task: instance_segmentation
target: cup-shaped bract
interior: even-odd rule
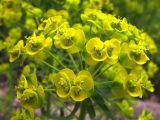
[[[38,30],[43,31],[44,31],[45,34],[49,34],[53,32],[54,30],[55,32],[55,28],[56,29],[62,24],[67,21],[65,20],[67,19],[65,19],[60,15],[54,15],[56,16],[52,16],[47,19],[46,19],[38,26]]]
[[[73,100],[79,102],[85,100],[87,97],[88,99],[88,95],[87,91],[83,88],[79,86],[72,86],[70,91],[70,95]]]
[[[134,61],[136,63],[140,65],[145,64],[149,59],[145,52],[145,48],[144,48],[141,46],[136,45],[134,44],[130,44],[129,47],[128,57],[129,59]]]
[[[132,74],[132,73],[128,75],[126,79],[126,86],[127,92],[128,92],[130,96],[134,97],[138,97],[142,98],[143,93],[142,88],[140,83],[140,79],[135,75],[137,74]]]
[[[14,47],[10,49],[8,53],[9,55],[9,61],[12,62],[13,62],[20,57],[20,53],[21,54],[23,50],[24,44],[23,40],[20,40]]]
[[[14,62],[15,60],[19,58],[20,54],[20,50],[18,49],[13,49],[9,50],[9,60],[10,62]]]
[[[92,59],[96,61],[103,61],[108,57],[106,53],[106,47],[103,41],[100,40],[100,38],[93,38],[89,40],[86,45],[86,49],[87,53],[91,55]]]
[[[29,37],[26,45],[25,46],[25,52],[30,55],[34,55],[40,52],[43,48],[48,48],[46,47],[50,48],[52,45],[52,40],[53,39],[49,38],[46,39],[43,34],[42,34],[38,36],[37,37],[34,33],[33,36]]]
[[[17,98],[19,98],[19,97],[23,92],[25,89],[32,88],[37,89],[38,88],[38,84],[37,77],[35,73],[28,73],[25,75],[26,74],[21,74],[21,75],[18,82],[17,91]]]
[[[64,98],[68,97],[70,92],[72,82],[75,78],[75,75],[73,71],[67,68],[66,68],[62,70],[58,73],[53,76],[53,81],[52,81],[56,88],[56,92],[59,97]]]
[[[104,42],[105,45],[107,49],[106,48],[106,52],[108,56],[106,60],[105,61],[110,64],[113,64],[117,62],[120,52],[121,48],[120,44],[120,40],[116,39],[110,39],[112,40],[108,40]]]
[[[72,28],[64,28],[64,29],[56,33],[58,34],[55,37],[55,42],[54,42],[56,47],[64,49],[68,50],[66,51],[70,53],[71,53],[71,54],[79,52],[83,47],[85,43],[85,35],[83,31],[83,30]]]
[[[29,88],[25,90],[24,91],[20,98],[19,97],[20,103],[23,107],[27,109],[31,108],[35,108],[33,109],[41,107],[42,104],[44,99],[44,93],[43,88],[44,87],[40,86],[38,88],[34,90],[35,89]]]
[[[132,70],[131,73],[135,74],[137,76],[140,81],[142,88],[143,88],[151,92],[155,91],[154,90],[153,84],[151,82],[148,78],[149,78],[146,71],[144,70],[142,66],[138,66]]]
[[[17,88],[17,98],[20,98],[22,93],[23,93],[24,90],[28,88],[28,82],[25,76],[22,74],[20,77],[18,83],[19,81]]]
[[[74,83],[72,87],[71,88],[70,94],[71,98],[75,101],[82,101],[87,98],[91,96],[91,93],[94,87],[94,82],[92,77],[90,73],[91,72],[85,71],[87,70],[84,70],[80,71],[74,81]]]
[[[75,85],[78,86],[79,86],[87,91],[88,91],[94,88],[94,82],[92,77],[90,73],[91,72],[85,71],[87,70],[83,70],[79,72],[74,82]]]
[[[35,34],[27,39],[29,40],[28,41],[25,47],[25,49],[26,53],[30,55],[34,55],[38,53],[39,51],[43,49],[44,45],[45,44],[43,44],[45,39],[44,35],[36,36]]]

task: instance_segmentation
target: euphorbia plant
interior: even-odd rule
[[[150,59],[148,53],[156,52],[157,49],[154,43],[147,34],[127,22],[126,18],[118,18],[111,14],[105,13],[100,10],[96,9],[95,2],[94,0],[89,2],[89,6],[87,6],[85,1],[67,0],[65,3],[54,0],[55,4],[60,6],[50,9],[44,13],[44,16],[40,23],[37,24],[37,28],[33,30],[32,35],[28,36],[23,40],[16,41],[14,45],[8,49],[9,62],[22,61],[23,67],[21,74],[18,79],[18,85],[16,86],[17,96],[23,110],[19,110],[13,115],[12,119],[14,120],[18,119],[17,117],[21,114],[21,119],[33,119],[36,117],[32,114],[35,109],[40,108],[43,114],[38,118],[59,119],[68,119],[77,118],[81,120],[85,118],[87,112],[92,120],[97,117],[95,113],[98,105],[103,110],[107,118],[115,119],[119,116],[113,116],[112,111],[118,114],[122,112],[127,117],[132,118],[133,108],[129,106],[132,97],[137,97],[142,98],[145,89],[153,93],[154,89],[147,73],[143,67]],[[55,115],[52,111],[52,106],[56,108],[60,108],[61,116]],[[100,6],[104,7],[106,3],[98,1]],[[71,104],[76,107],[72,110],[67,107]],[[58,101],[64,105],[59,107],[55,103]],[[42,12],[34,10],[38,16]],[[63,114],[66,108],[70,113]],[[77,110],[80,110],[80,114],[76,114]],[[152,72],[148,74],[152,77]],[[75,16],[73,10],[75,10]],[[26,116],[28,112],[28,118]]]

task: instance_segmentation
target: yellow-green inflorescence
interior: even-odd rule
[[[26,110],[18,110],[13,115],[11,120],[23,119],[30,120],[36,119],[33,115],[33,109],[42,108],[46,113],[48,118],[43,119],[50,119],[50,101],[52,101],[52,94],[56,93],[58,97],[70,102],[70,98],[76,102],[81,102],[82,113],[80,113],[83,117],[83,106],[87,104],[92,107],[92,102],[99,101],[103,101],[98,105],[107,113],[108,111],[112,106],[111,101],[125,98],[126,99],[117,105],[122,112],[127,116],[131,117],[133,113],[133,109],[129,105],[128,101],[129,96],[142,98],[144,90],[151,92],[155,91],[151,80],[158,70],[158,66],[156,65],[155,61],[151,61],[151,55],[155,54],[158,50],[154,41],[149,35],[128,22],[126,18],[115,17],[115,15],[106,13],[109,9],[111,14],[114,6],[110,0],[52,0],[51,4],[44,0],[33,1],[13,0],[3,0],[0,3],[0,28],[3,28],[0,32],[0,52],[4,50],[8,56],[8,60],[13,64],[4,63],[0,64],[0,74],[10,74],[10,69],[17,67],[17,66],[24,67],[18,79],[18,84],[16,87],[17,97],[21,105]],[[138,119],[153,119],[151,114],[146,115],[145,110]],[[138,5],[137,3],[135,4],[130,1],[133,5],[132,6]],[[135,9],[138,12],[143,10]],[[78,109],[76,105],[74,109]],[[88,108],[84,112],[89,111]],[[92,113],[91,117],[95,115]],[[104,100],[108,97],[108,100]],[[108,113],[107,118],[109,117]]]
[[[66,69],[62,69],[61,71],[54,75],[53,79],[52,81],[56,88],[56,92],[58,96],[62,98],[66,98],[70,97],[75,101],[82,101],[87,98],[90,97],[94,88],[94,83],[93,79],[89,71],[84,70],[80,71],[76,76],[75,74],[71,69],[65,68]]]
[[[114,38],[110,40],[106,40],[105,42],[102,41],[98,38],[93,38],[89,40],[86,45],[86,50],[89,55],[90,53],[90,55],[93,60],[98,62],[99,61],[105,61],[105,62],[110,64],[114,63],[113,64],[117,62],[121,48],[120,43],[120,41]]]
[[[43,86],[38,84],[37,77],[34,71],[32,74],[30,70],[30,67],[27,65],[24,69],[22,74],[21,75],[19,79],[19,83],[17,87],[17,98],[19,99],[20,103],[24,108],[29,109],[33,109],[41,107],[43,103],[44,97],[45,96],[44,93]]]
[[[153,54],[157,52],[156,46],[153,40],[148,35],[129,23],[125,18],[121,19],[110,14],[106,14],[96,9],[90,9],[96,7],[93,1],[92,2],[91,8],[86,8],[83,13],[80,14],[80,20],[72,23],[71,17],[69,11],[65,10],[61,10],[49,9],[44,15],[44,17],[40,23],[36,25],[32,14],[28,11],[26,14],[27,18],[24,23],[26,29],[32,28],[33,34],[24,40],[21,40],[21,29],[17,28],[10,30],[5,42],[2,42],[6,47],[10,62],[13,62],[20,58],[25,63],[32,62],[37,65],[35,67],[29,65],[25,66],[18,80],[17,91],[17,98],[19,99],[21,106],[28,110],[29,109],[33,109],[40,108],[45,100],[45,92],[44,86],[50,90],[56,91],[57,96],[64,99],[69,98],[76,102],[80,102],[84,101],[88,98],[91,98],[98,90],[102,86],[107,89],[109,85],[109,93],[104,93],[106,96],[111,94],[117,98],[122,98],[127,96],[138,97],[142,98],[144,89],[153,92],[154,88],[150,80],[149,79],[153,77],[158,68],[153,62],[149,62],[150,60],[148,53]],[[38,73],[42,71],[45,73],[39,75],[39,78],[45,78],[43,74],[52,75],[44,79],[47,79],[41,86],[38,80],[36,69],[37,66]],[[133,111],[128,105],[127,100],[118,105],[122,110],[125,105],[126,109],[123,111],[130,110],[130,117]],[[39,9],[33,8],[33,11],[36,15],[40,17],[42,13]],[[73,3],[68,1],[64,8],[69,9],[71,4],[76,5],[80,3],[78,2]],[[6,17],[8,13],[6,10],[2,17],[5,21],[10,19]],[[27,7],[32,8],[31,6],[26,3],[22,5],[23,8]],[[148,61],[148,69],[146,71],[143,67]],[[17,13],[17,21],[19,21],[21,15]],[[12,44],[9,47],[7,43],[11,41],[13,39]],[[15,118],[16,118],[21,111],[17,111]],[[35,69],[31,70],[31,66]],[[51,86],[49,82],[53,83]]]
[[[93,79],[98,76],[103,75],[110,79],[110,80],[114,82],[111,92],[116,96],[118,96],[117,92],[121,89],[121,95],[118,97],[123,97],[127,91],[130,96],[137,97],[142,97],[143,93],[142,87],[152,92],[154,90],[151,83],[148,79],[149,79],[146,71],[139,67],[146,63],[150,60],[146,53],[151,52],[149,53],[154,54],[157,50],[155,44],[151,38],[145,33],[144,33],[134,26],[128,23],[126,19],[119,19],[112,15],[103,13],[99,10],[87,8],[81,15],[82,23],[77,23],[70,25],[69,20],[69,15],[67,11],[63,10],[58,12],[53,9],[48,10],[45,14],[45,18],[42,22],[38,27],[38,32],[35,32],[32,36],[28,37],[26,42],[20,41],[13,48],[9,50],[10,62],[12,62],[19,58],[21,53],[31,56],[35,56],[39,59],[45,52],[54,50],[57,54],[55,53],[53,54],[50,52],[49,57],[51,55],[56,61],[56,65],[58,64],[62,65],[66,69],[60,70],[50,64],[49,66],[56,68],[57,73],[54,76],[53,82],[56,88],[56,92],[58,96],[62,98],[66,98],[70,96],[73,100],[78,101],[82,101],[90,96],[92,92],[94,85]],[[62,55],[58,56],[59,53],[56,51],[60,51],[64,53],[63,55],[67,53],[70,57],[78,73],[75,76],[74,69],[68,69],[64,63],[67,62],[63,59],[61,60]],[[24,92],[24,96],[30,92],[33,94],[29,97],[36,96],[36,91],[32,91],[29,89]],[[98,69],[92,77],[91,73],[93,72],[92,67]],[[76,65],[77,61],[81,63],[81,71],[79,72],[80,65]],[[45,60],[42,62],[48,65],[45,61],[46,57],[41,57]],[[137,75],[135,71],[139,71],[141,74]],[[153,76],[150,71],[148,71],[149,76]],[[75,62],[72,55],[76,56]],[[79,61],[78,58],[80,55],[81,59]],[[90,65],[90,68],[84,68]],[[96,67],[101,64],[100,68]],[[83,62],[85,63],[85,67],[83,66]],[[111,66],[108,68],[105,66]],[[112,77],[115,75],[116,77]]]

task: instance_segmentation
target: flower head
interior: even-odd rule
[[[86,49],[87,53],[91,55],[92,59],[96,61],[104,61],[107,57],[106,51],[106,47],[104,43],[98,38],[93,38],[89,40],[86,45]]]
[[[73,71],[67,68],[62,70],[61,71],[53,76],[53,82],[56,88],[57,95],[62,98],[65,98],[69,96],[69,94],[71,86],[72,81],[75,79],[75,75]]]
[[[108,56],[106,60],[107,63],[113,63],[117,62],[120,52],[121,49],[120,42],[118,39],[110,39],[112,40],[108,40],[104,42],[107,49],[106,50],[107,56]]]
[[[39,108],[41,106],[44,99],[44,94],[43,87],[41,86],[39,86],[36,90],[29,88],[25,90],[24,91],[20,98],[19,97],[20,103],[24,108]]]
[[[33,36],[29,37],[28,40],[27,45],[26,43],[25,49],[26,53],[30,55],[34,55],[41,51],[42,49],[46,47],[50,48],[52,45],[52,39],[51,38],[47,38],[47,39],[43,36],[45,35],[40,34],[42,35],[36,36],[34,33]]]
[[[129,47],[129,50],[128,55],[129,59],[134,61],[136,63],[141,65],[146,63],[149,59],[146,54],[143,47],[133,44],[132,43]]]

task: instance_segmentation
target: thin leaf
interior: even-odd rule
[[[88,112],[91,119],[94,119],[96,115],[95,112],[95,110],[92,103],[91,99],[87,98],[89,99],[86,99],[84,104],[85,104],[87,111]]]
[[[95,92],[93,96],[92,97],[95,102],[105,113],[108,118],[113,118],[113,114],[112,116],[110,109],[106,106],[105,101],[103,97],[99,92],[99,90],[98,92],[95,88]]]
[[[86,107],[83,101],[81,104],[81,106],[80,115],[78,119],[79,120],[85,120],[86,112]]]
[[[72,112],[65,118],[69,120],[72,119],[79,108],[80,107],[80,103],[78,102],[77,102],[76,103],[73,110],[72,111]]]

